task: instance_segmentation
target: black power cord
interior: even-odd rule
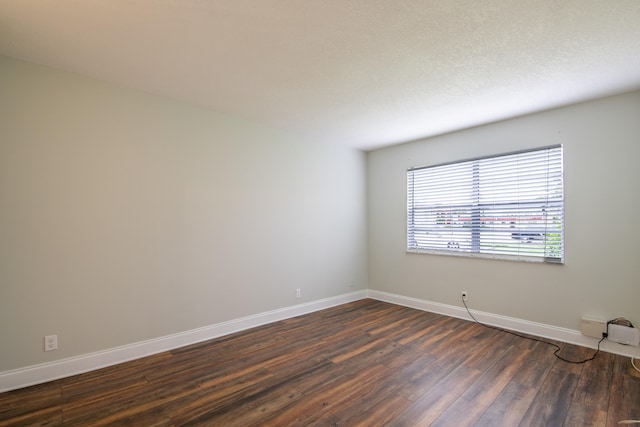
[[[577,361],[573,361],[565,358],[559,355],[561,347],[556,344],[540,339],[523,335],[515,332],[479,322],[473,315],[470,311],[463,297],[462,302],[467,312],[474,322],[482,326],[503,332],[522,338],[546,344],[555,348],[554,355],[558,359],[568,363],[575,364],[583,364],[590,361],[594,359],[600,351],[600,345],[607,336],[606,332],[598,342],[596,352],[589,358],[583,360]],[[607,331],[608,329],[608,323],[607,325]]]

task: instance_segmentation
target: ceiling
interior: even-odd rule
[[[0,54],[18,58],[200,105],[298,134],[303,138],[339,143],[365,150],[422,138],[537,111],[640,88],[640,1],[636,0],[360,0],[0,0]]]

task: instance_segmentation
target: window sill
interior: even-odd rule
[[[551,260],[547,258],[524,256],[499,254],[476,253],[460,251],[434,250],[422,249],[407,249],[405,253],[412,254],[424,254],[429,255],[450,256],[468,258],[490,259],[523,262],[536,263],[553,264],[564,265],[564,260],[559,260],[555,259]]]

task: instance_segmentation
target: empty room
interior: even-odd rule
[[[509,1],[410,0],[390,1],[117,0],[0,1],[0,426],[383,426],[640,426],[640,24],[639,0]]]

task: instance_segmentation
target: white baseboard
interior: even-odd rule
[[[470,310],[474,317],[480,322],[485,324],[532,335],[595,349],[599,340],[595,338],[585,336],[579,331],[495,314],[474,310]],[[464,307],[445,304],[379,291],[369,289],[367,293],[369,298],[417,309],[467,320],[473,321]],[[638,347],[623,345],[605,339],[599,347],[602,351],[625,356],[638,358],[640,354]]]
[[[262,325],[286,319],[369,297],[373,299],[467,320],[472,320],[464,308],[375,290],[361,290],[328,298],[261,313],[158,338],[51,362],[8,371],[0,372],[0,393],[75,375],[208,340]],[[474,310],[470,311],[482,323],[528,334],[596,349],[598,339],[584,336],[578,331]],[[638,357],[638,348],[615,343],[605,340],[601,346],[601,350],[629,357]]]
[[[0,392],[8,391],[75,375],[155,354],[219,337],[251,328],[313,312],[338,305],[366,298],[367,294],[366,289],[332,297],[248,316],[175,334],[96,352],[42,364],[30,366],[8,371],[0,372]]]

